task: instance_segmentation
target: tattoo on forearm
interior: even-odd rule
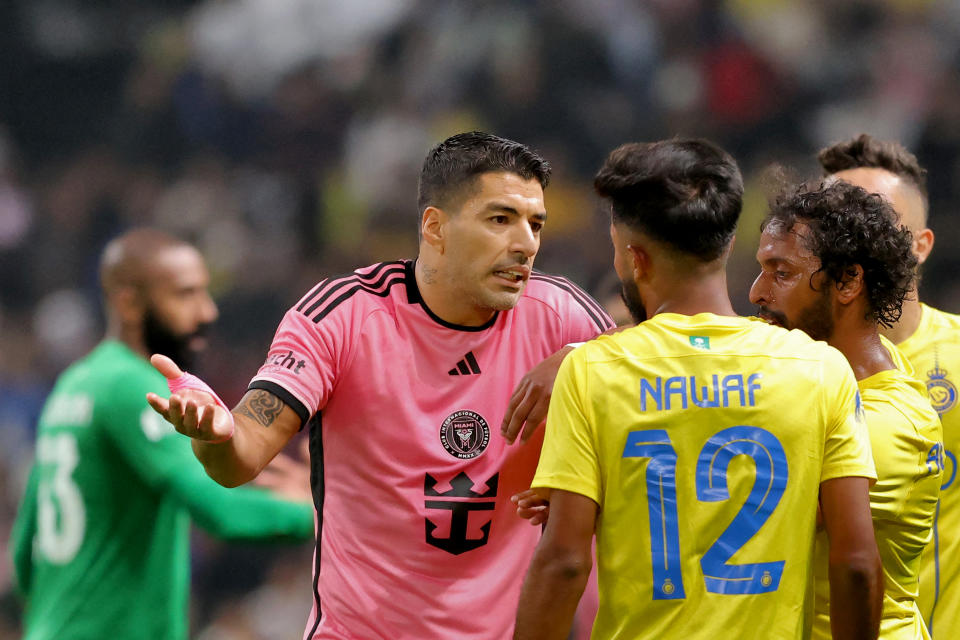
[[[265,427],[269,427],[276,419],[282,411],[284,404],[281,400],[274,395],[266,391],[258,390],[252,392],[247,400],[237,407],[237,411],[242,414],[255,420]]]

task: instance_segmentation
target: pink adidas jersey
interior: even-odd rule
[[[484,640],[511,638],[522,581],[541,531],[516,515],[509,496],[529,487],[539,457],[540,439],[508,447],[498,431],[514,386],[528,370],[567,343],[586,340],[614,325],[598,303],[564,278],[534,273],[514,310],[500,312],[483,327],[457,327],[437,318],[421,301],[411,261],[374,264],[347,276],[323,280],[283,317],[266,361],[249,387],[272,391],[306,420],[314,416],[310,437],[315,502],[318,510],[317,547],[314,572],[315,600],[304,639],[418,639],[448,638]]]

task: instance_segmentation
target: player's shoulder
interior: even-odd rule
[[[521,301],[538,303],[558,312],[563,312],[569,309],[580,310],[592,319],[601,331],[613,328],[613,324],[605,310],[594,298],[578,285],[566,277],[534,270],[531,274],[526,285]]]
[[[925,386],[908,372],[898,368],[883,372],[879,375],[872,376],[859,383],[866,404],[868,398],[872,401],[888,404],[902,414],[915,417],[919,416],[930,421],[937,421],[938,417],[932,406]]]
[[[106,394],[117,387],[135,386],[145,381],[151,383],[164,378],[143,355],[137,353],[120,341],[107,339],[100,343],[88,354],[71,365],[61,376],[61,380],[68,380],[73,387],[88,387],[91,391],[103,390]]]
[[[408,280],[412,277],[412,262],[408,260],[399,260],[378,263],[357,269],[348,273],[336,275],[322,280],[313,287],[290,309],[291,313],[298,314],[315,323],[319,323],[332,314],[347,311],[354,312],[358,311],[363,312],[374,308],[390,306],[396,302],[398,294],[406,293]]]
[[[772,357],[778,357],[808,361],[825,361],[829,363],[846,362],[845,358],[840,351],[823,341],[815,340],[803,331],[796,329],[788,330],[755,317],[745,318],[748,338],[763,353]]]
[[[924,314],[930,314],[930,326],[935,330],[940,330],[944,329],[953,330],[960,330],[960,315],[947,312],[924,304],[922,307]]]

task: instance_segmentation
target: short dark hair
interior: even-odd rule
[[[826,175],[830,175],[844,170],[860,168],[874,168],[883,169],[898,176],[916,188],[922,198],[925,217],[928,209],[927,172],[919,163],[916,156],[896,141],[880,140],[864,133],[850,139],[836,143],[821,150],[818,154],[818,159]]]
[[[897,214],[884,198],[842,181],[828,184],[802,185],[783,192],[775,197],[761,228],[767,230],[772,224],[787,232],[798,222],[808,225],[810,233],[806,235],[805,245],[820,260],[822,272],[834,283],[843,282],[853,265],[861,265],[868,301],[867,319],[889,327],[899,320],[905,296],[912,290],[917,262],[912,250],[912,234],[905,228],[899,226]]]
[[[594,180],[595,190],[600,196],[611,200],[613,221],[621,222],[704,262],[719,258],[732,240],[742,206],[743,182],[739,168],[731,156],[708,140],[675,138],[651,143],[630,143],[621,146],[610,153]]]
[[[420,175],[418,191],[418,214],[422,214],[427,206],[449,206],[466,186],[471,185],[476,177],[486,172],[507,172],[516,174],[527,180],[536,179],[544,189],[549,183],[551,168],[546,160],[523,144],[487,133],[474,131],[451,136],[431,149],[425,158]]]

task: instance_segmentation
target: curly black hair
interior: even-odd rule
[[[918,258],[912,253],[912,233],[898,225],[896,213],[888,202],[878,195],[841,181],[830,184],[802,185],[776,196],[762,225],[763,230],[773,225],[785,231],[800,223],[806,224],[811,230],[805,237],[805,245],[821,262],[820,270],[834,283],[841,282],[851,275],[851,266],[861,265],[868,301],[867,318],[888,328],[900,319],[904,297],[912,290]]]

